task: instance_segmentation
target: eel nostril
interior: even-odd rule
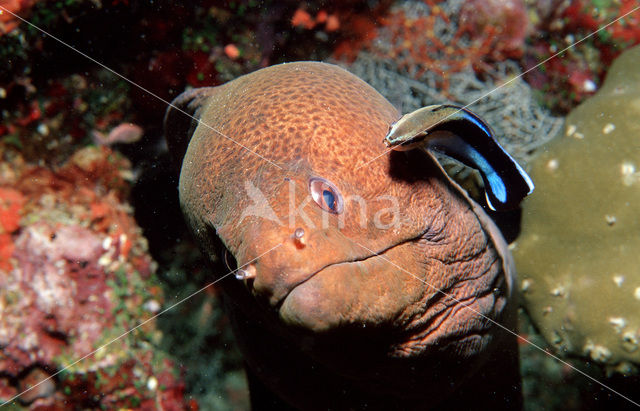
[[[297,248],[303,248],[306,244],[305,236],[305,232],[303,228],[298,228],[294,231],[293,236],[293,240]]]
[[[253,264],[249,264],[244,267],[238,270],[235,275],[236,279],[241,280],[253,279],[256,275],[256,269],[254,265]]]

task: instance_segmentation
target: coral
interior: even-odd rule
[[[126,96],[129,87],[123,81],[106,74],[106,70],[99,70],[90,75],[73,74],[60,79],[53,80],[39,88],[32,84],[30,78],[16,79],[4,89],[5,99],[0,99],[0,107],[4,108],[0,115],[3,123],[0,127],[0,140],[13,146],[29,161],[44,161],[50,164],[61,164],[77,149],[90,141],[86,137],[90,129],[101,134],[103,130],[116,126],[126,119],[130,118],[129,110],[130,104]],[[110,136],[121,140],[122,133]]]
[[[125,201],[129,191],[130,163],[105,147],[90,147],[74,153],[64,165],[56,169],[30,165],[19,156],[11,155],[0,146],[0,153],[4,159],[0,172],[0,222],[2,226],[3,256],[0,274],[0,400],[5,401],[48,377],[150,317],[158,311],[163,297],[154,275],[155,265],[148,254],[146,242],[131,215],[132,211]],[[184,385],[177,369],[154,345],[161,336],[153,320],[135,331],[20,397],[17,401],[34,409],[46,406],[50,409],[83,408],[147,408],[185,409]]]
[[[639,5],[636,0],[621,0],[617,1],[607,0],[577,0],[569,3],[564,9],[562,15],[566,19],[563,25],[566,29],[575,31],[582,29],[593,32],[602,26],[613,21],[618,17],[630,12]],[[640,42],[640,18],[637,14],[633,13],[626,17],[616,22],[605,29],[604,33],[598,36],[604,41],[615,40],[622,42],[629,42],[633,44]]]
[[[329,56],[336,43],[351,35],[353,18],[367,21],[371,2],[357,1],[343,3],[307,2],[314,16],[315,30],[302,30],[291,25],[291,19],[300,3],[246,0],[226,3],[206,1],[186,5],[176,2],[159,7],[143,2],[67,0],[20,2],[29,5],[28,20],[162,98],[169,100],[187,86],[207,86],[219,84],[276,61],[323,58]],[[76,149],[89,143],[92,131],[104,134],[123,122],[132,122],[150,131],[161,122],[164,104],[120,79],[30,26],[22,24],[7,35],[0,36],[0,59],[7,64],[0,65],[0,140],[13,145],[30,161],[43,160],[48,164],[59,165]],[[113,27],[129,27],[131,30],[113,30]]]
[[[338,42],[334,49],[332,56],[339,60],[353,61],[362,50],[368,47],[377,36],[378,27],[377,20],[368,16],[352,15],[348,24],[342,24],[343,30],[345,32],[344,39]]]
[[[373,86],[405,113],[427,105],[448,103],[462,105],[470,104],[469,109],[482,117],[492,128],[497,139],[503,147],[522,164],[527,164],[536,149],[557,135],[563,123],[562,119],[553,116],[536,102],[531,87],[519,77],[520,72],[516,64],[508,61],[496,63],[489,76],[481,79],[471,67],[448,74],[450,86],[445,90],[440,88],[442,77],[438,70],[426,70],[416,78],[406,73],[405,69],[396,61],[383,59],[379,55],[362,52],[354,62],[346,68]],[[474,199],[484,202],[481,177],[473,171],[445,157],[440,159],[448,173],[464,187]]]
[[[450,74],[451,86],[447,92],[438,88],[439,73],[431,70],[423,72],[417,79],[409,77],[396,62],[381,59],[377,56],[362,52],[357,60],[347,68],[377,89],[403,112],[409,112],[425,105],[451,103],[463,105],[473,103],[469,108],[480,116],[491,126],[498,141],[518,160],[525,163],[530,159],[534,150],[555,136],[563,124],[562,119],[554,117],[537,103],[528,84],[519,78],[502,87],[498,88],[502,84],[517,77],[519,72],[516,66],[507,62],[498,64],[492,74],[495,81],[490,78],[482,80],[469,68],[461,72]]]
[[[12,267],[9,259],[13,253],[14,247],[12,240],[12,235],[20,226],[20,213],[25,200],[23,195],[17,190],[10,188],[0,187],[0,270],[10,270]]]
[[[546,105],[559,112],[565,113],[596,91],[613,59],[626,49],[640,42],[640,13],[635,12],[617,21],[589,39],[566,50],[561,57],[552,59],[540,67],[533,69],[527,76],[527,80],[532,86],[540,91],[540,97]],[[538,35],[529,39],[523,62],[525,69],[533,68],[537,64],[559,51],[590,35],[600,28],[608,24],[637,7],[638,3],[634,0],[613,1],[609,0],[577,0],[571,1],[547,0],[542,2],[529,2],[529,9],[538,30]]]
[[[123,143],[127,144],[137,142],[142,138],[143,132],[141,127],[131,123],[122,123],[114,128],[106,135],[96,130],[92,130],[92,136],[95,143],[109,146],[114,144]]]
[[[9,12],[0,9],[0,36],[8,33],[14,30],[19,24],[21,22],[10,13],[25,15],[37,0],[1,0],[0,5]]]
[[[378,31],[376,39],[371,45],[371,52],[385,58],[393,60],[412,77],[419,78],[426,72],[430,71],[439,75],[437,87],[447,91],[453,74],[464,71],[472,67],[485,72],[489,67],[487,63],[493,61],[500,61],[520,54],[527,28],[527,19],[522,3],[516,0],[507,2],[480,0],[465,3],[458,0],[443,2],[428,0],[423,2],[411,1],[400,3],[392,8],[389,14],[383,20],[385,26]]]
[[[493,37],[493,47],[491,51],[499,61],[507,57],[518,57],[522,53],[525,39],[529,32],[529,21],[524,2],[520,0],[472,0],[464,3],[461,10],[461,21],[475,37],[485,34]]]
[[[300,4],[291,16],[290,22],[296,29],[296,33],[292,36],[292,40],[298,42],[302,40],[306,43],[313,44],[315,50],[307,55],[317,55],[323,60],[330,55],[337,59],[352,61],[362,49],[368,46],[376,36],[378,27],[382,24],[382,20],[394,1],[388,0],[370,1],[352,0],[340,2],[308,1]],[[327,49],[320,55],[318,45],[327,45]],[[311,35],[313,39],[313,43],[308,42]],[[300,58],[306,58],[302,54]],[[326,55],[322,59],[322,54]]]
[[[291,24],[296,27],[302,27],[306,29],[312,29],[316,24],[315,20],[307,11],[302,8],[298,8],[293,15],[291,19]]]
[[[335,14],[329,14],[324,10],[320,10],[314,18],[306,11],[302,8],[298,8],[295,12],[291,19],[291,24],[296,27],[301,27],[310,30],[319,25],[324,25],[324,30],[327,32],[332,32],[338,30],[340,27],[340,18]]]
[[[640,56],[640,47],[636,47],[621,55],[613,64],[600,91],[577,108],[567,117],[565,134],[541,149],[540,154],[532,163],[532,176],[537,186],[536,192],[524,204],[522,234],[514,249],[524,304],[534,323],[550,344],[562,355],[581,357],[623,374],[635,374],[640,361],[640,288],[638,227],[637,210],[640,203],[639,184],[640,147],[637,142],[639,128],[636,120],[640,115],[640,77],[637,67]]]
[[[565,113],[588,96],[592,96],[600,83],[599,74],[604,73],[605,67],[600,59],[600,54],[592,47],[579,45],[566,51],[562,58],[554,58],[546,62],[542,68],[536,68],[526,74],[527,82],[535,89],[539,91],[540,98],[545,105],[558,112]],[[524,59],[524,67],[531,68],[573,42],[575,38],[571,36],[566,38],[570,41],[550,42],[546,40],[539,40],[527,50],[527,55]]]

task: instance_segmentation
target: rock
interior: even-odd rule
[[[597,94],[574,110],[567,118],[565,134],[541,149],[541,153],[532,164],[531,175],[536,184],[536,191],[524,204],[522,233],[513,251],[515,257],[524,306],[545,338],[562,354],[587,358],[623,373],[635,373],[640,360],[640,227],[638,216],[640,204],[640,88],[640,47],[636,47],[622,54],[613,64],[602,88]]]
[[[13,399],[34,409],[103,409],[142,408],[185,409],[184,388],[176,366],[151,344],[160,334],[152,320],[130,334],[122,336],[127,331],[154,315],[146,306],[160,307],[163,295],[154,276],[154,264],[148,252],[146,242],[125,199],[129,189],[125,177],[131,168],[129,162],[105,147],[81,149],[65,165],[56,169],[25,164],[19,157],[6,160],[0,145],[0,156],[14,173],[0,175],[0,230],[4,243],[3,251],[10,253],[0,266],[0,403]],[[138,383],[152,377],[160,383],[153,386]],[[39,384],[52,374],[56,377]],[[92,354],[99,346],[108,346]]]
[[[29,404],[40,398],[47,398],[52,396],[55,392],[55,383],[45,371],[36,367],[20,380],[19,385],[20,392],[26,391],[20,398],[20,402]]]

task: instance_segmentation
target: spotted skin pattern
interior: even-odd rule
[[[473,379],[486,380],[485,370],[492,364],[496,347],[513,344],[488,318],[512,326],[511,286],[513,266],[503,238],[488,217],[446,175],[430,155],[418,152],[392,152],[367,165],[368,161],[387,150],[382,139],[401,114],[372,87],[338,66],[303,61],[264,68],[218,87],[186,92],[173,102],[215,130],[197,123],[178,111],[170,109],[164,121],[168,143],[181,168],[179,194],[185,218],[205,253],[215,259],[222,243],[241,266],[275,246],[279,246],[252,263],[256,277],[244,281],[226,280],[222,283],[236,335],[252,376],[287,403],[301,409],[386,408],[424,409],[425,399],[435,406],[456,390],[474,391]],[[333,183],[345,201],[341,215],[325,211],[309,198],[309,180],[317,176]],[[238,143],[276,163],[277,167],[241,147]],[[294,238],[294,231],[304,229],[304,243]],[[261,198],[269,213],[256,206],[256,198]],[[397,200],[398,212],[388,210]]]

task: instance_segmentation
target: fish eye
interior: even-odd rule
[[[336,214],[340,214],[343,210],[343,200],[339,191],[335,185],[327,180],[319,177],[310,178],[309,185],[309,190],[314,201],[324,210]]]

